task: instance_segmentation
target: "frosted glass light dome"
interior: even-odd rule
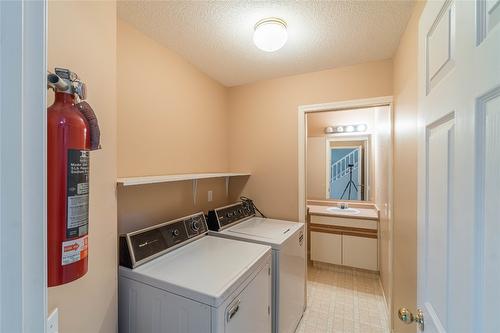
[[[288,36],[287,31],[287,27],[286,22],[281,19],[277,18],[267,18],[260,21],[255,25],[255,29],[253,37],[253,40],[256,46],[260,49],[267,52],[273,52],[278,50],[283,47],[287,40]]]

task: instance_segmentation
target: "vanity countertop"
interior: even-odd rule
[[[336,206],[306,205],[309,209],[309,214],[313,215],[317,215],[337,217],[345,218],[360,219],[379,220],[379,215],[377,209],[373,208],[368,208],[352,207],[360,211],[356,214],[350,214],[334,212],[328,210],[328,208]]]

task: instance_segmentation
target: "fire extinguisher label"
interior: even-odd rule
[[[78,261],[87,257],[88,253],[88,235],[83,237],[63,242],[62,245],[62,266],[67,265]]]
[[[68,173],[67,184],[67,220],[66,237],[71,238],[83,236],[88,233],[88,222],[89,188],[89,150],[69,149],[68,154],[67,175]]]

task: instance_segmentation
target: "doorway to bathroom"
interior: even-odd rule
[[[315,280],[332,276],[332,283],[321,287],[337,289],[336,281],[346,281],[354,287],[362,275],[363,283],[371,286],[369,293],[373,302],[370,307],[377,309],[379,320],[371,323],[368,330],[387,333],[391,322],[392,272],[392,119],[392,97],[375,98],[317,105],[308,105],[299,107],[298,117],[299,147],[298,155],[299,181],[299,217],[307,224],[308,250],[308,294],[316,294]],[[344,306],[358,304],[364,293],[349,293],[355,296],[346,298]],[[306,311],[302,325],[307,327],[309,315]],[[315,315],[313,310],[310,315],[312,321]],[[355,320],[346,316],[345,320]],[[332,297],[331,302],[337,302]]]

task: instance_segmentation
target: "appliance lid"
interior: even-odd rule
[[[269,246],[210,236],[206,236],[157,258],[145,264],[134,269],[120,267],[120,276],[136,280],[170,292],[212,306],[217,307],[245,280],[259,267],[264,263],[271,250]]]
[[[242,222],[223,231],[223,233],[244,237],[257,238],[267,242],[279,244],[283,242],[291,235],[304,226],[302,223],[258,217],[254,217]]]

